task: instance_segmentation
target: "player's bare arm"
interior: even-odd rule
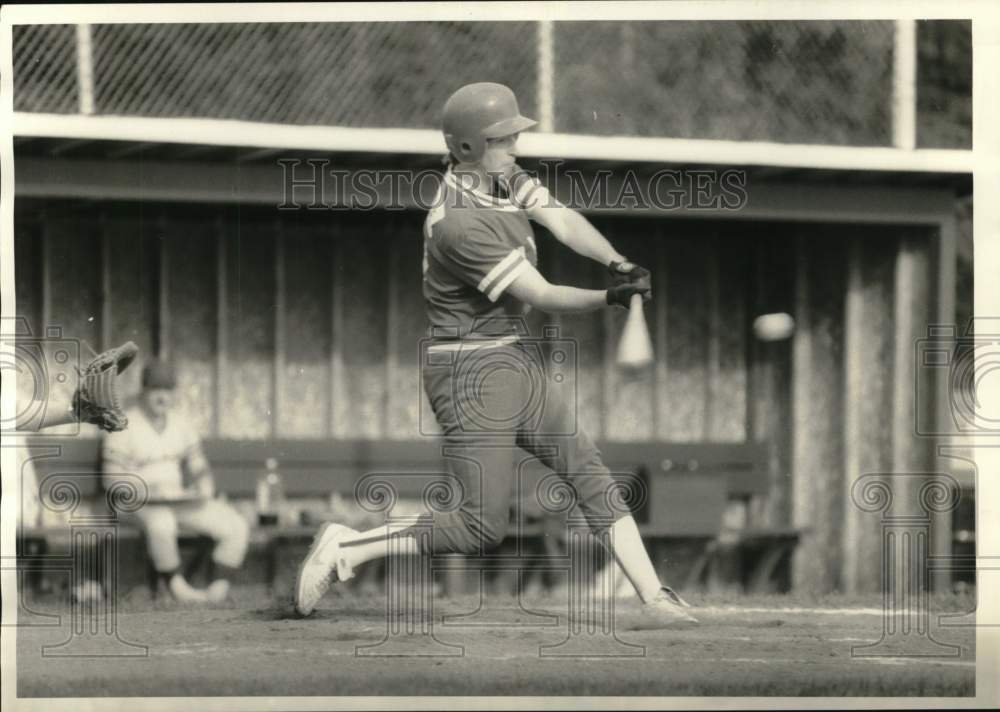
[[[50,394],[47,400],[33,399],[31,406],[22,409],[23,413],[18,413],[16,423],[16,430],[23,432],[36,432],[48,428],[66,424],[78,422],[77,414],[73,406],[71,396],[64,394]]]
[[[577,253],[601,263],[607,267],[615,285],[625,282],[635,282],[650,287],[650,271],[630,261],[614,248],[608,240],[579,212],[562,204],[537,180],[518,168],[516,164],[506,165],[503,181],[528,218],[544,226],[561,242]],[[511,155],[516,154],[516,136],[508,149]]]
[[[618,252],[602,234],[579,212],[562,204],[551,195],[548,199],[538,201],[533,205],[527,207],[525,211],[529,218],[548,229],[557,239],[575,252],[605,265],[615,262],[625,262],[626,258]]]
[[[651,298],[651,291],[648,286],[627,282],[605,290],[586,289],[563,285],[551,284],[533,265],[526,265],[508,288],[508,292],[514,297],[538,310],[548,313],[576,313],[593,311],[609,305],[627,307],[632,294],[641,294],[646,302]]]

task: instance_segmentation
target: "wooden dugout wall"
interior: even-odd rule
[[[654,269],[655,299],[647,310],[657,355],[656,366],[637,380],[623,378],[612,363],[625,312],[528,319],[534,328],[557,322],[562,336],[576,342],[578,370],[575,386],[580,423],[600,442],[659,439],[677,442],[758,440],[769,443],[772,495],[754,506],[758,525],[809,527],[794,565],[796,588],[816,590],[878,590],[879,520],[852,507],[848,490],[866,472],[930,471],[931,444],[913,436],[913,343],[939,314],[938,228],[926,225],[837,225],[815,222],[627,218],[608,214],[592,217],[622,252]],[[421,435],[418,345],[424,327],[420,294],[421,214],[410,212],[280,214],[248,206],[19,200],[16,210],[17,311],[34,325],[59,324],[65,334],[102,346],[133,338],[146,353],[163,353],[179,365],[182,381],[181,399],[206,437],[412,439]],[[540,234],[541,268],[556,282],[602,287],[602,270]],[[789,342],[762,344],[749,334],[753,315],[769,311],[791,311],[800,327]],[[139,369],[132,369],[127,380],[137,389]]]

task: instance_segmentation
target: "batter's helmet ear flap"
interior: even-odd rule
[[[514,93],[506,86],[494,83],[476,83],[462,87],[449,97],[444,107],[443,132],[449,150],[461,162],[470,163],[480,161],[485,151],[487,138],[499,138],[518,133],[535,125],[535,121],[521,115]]]

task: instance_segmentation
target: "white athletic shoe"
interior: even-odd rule
[[[295,592],[295,610],[302,617],[310,615],[333,581],[345,581],[353,577],[353,571],[340,549],[339,540],[346,535],[357,532],[346,526],[327,522],[319,530],[308,553],[299,568]]]
[[[210,602],[206,591],[191,586],[181,574],[177,573],[171,577],[168,583],[168,589],[175,600],[184,603],[203,603]]]
[[[205,591],[208,601],[214,603],[222,603],[227,599],[230,588],[230,584],[228,580],[224,579],[217,579],[210,584]]]
[[[663,586],[657,596],[652,600],[642,605],[640,628],[654,628],[683,623],[695,623],[699,621],[687,611],[691,606],[669,587]]]

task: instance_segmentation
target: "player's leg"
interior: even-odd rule
[[[614,484],[610,472],[603,462],[599,451],[587,433],[578,427],[574,434],[565,435],[573,430],[572,413],[557,389],[549,387],[547,392],[542,417],[520,432],[518,444],[539,457],[546,465],[565,478],[575,489],[578,505],[596,533],[602,533],[610,520],[611,553],[645,604],[661,600],[665,595],[681,605],[686,605],[668,588],[663,586],[647,552],[634,518],[629,514],[610,507],[607,496],[608,489]]]
[[[207,591],[211,598],[224,598],[228,592],[229,580],[233,578],[243,564],[248,547],[250,532],[247,522],[232,506],[218,499],[209,499],[204,501],[185,505],[177,509],[177,519],[181,526],[210,537],[215,541],[213,556],[217,577]]]
[[[163,583],[175,598],[184,602],[204,602],[208,600],[205,592],[190,586],[181,573],[181,559],[177,540],[178,522],[172,507],[165,505],[145,505],[134,514],[143,529],[147,546],[147,551],[157,575],[158,583]]]
[[[467,368],[454,365],[425,367],[423,374],[425,390],[444,435],[446,466],[461,489],[459,507],[454,511],[425,513],[417,525],[392,532],[385,526],[360,533],[336,524],[327,524],[320,530],[299,570],[295,592],[296,608],[301,615],[308,615],[333,581],[351,578],[354,567],[392,552],[401,554],[474,553],[496,546],[505,536],[509,520],[509,502],[513,456],[516,449],[514,428],[503,434],[503,413],[517,412],[527,387],[522,375],[501,369],[486,374],[490,360],[483,354],[475,353],[475,361],[463,361]],[[432,532],[428,541],[417,535],[429,528]]]
[[[446,447],[454,448],[454,454],[445,458],[446,468],[461,489],[461,502],[456,510],[447,512],[428,512],[421,516],[416,525],[392,533],[384,526],[362,532],[341,531],[338,540],[341,551],[341,565],[348,571],[365,562],[386,556],[389,550],[388,538],[398,539],[393,546],[394,551],[404,554],[477,553],[491,549],[500,544],[506,535],[509,519],[509,479],[504,473],[511,471],[515,446],[512,437],[506,447],[496,442],[484,447],[471,446],[464,442],[457,445],[446,438]],[[431,528],[431,536],[424,551],[416,539],[415,532]]]
[[[475,352],[466,358],[475,359],[475,363],[440,367],[430,366],[424,370],[424,385],[434,413],[444,433],[444,463],[456,486],[461,488],[459,506],[453,511],[427,513],[420,527],[432,526],[432,536],[424,553],[475,553],[493,548],[505,538],[509,520],[510,475],[516,446],[514,427],[504,433],[503,422],[504,415],[518,412],[526,390],[524,375],[508,370],[488,372],[497,354]],[[344,564],[348,571],[367,561],[386,556],[388,548],[386,526],[357,533],[342,532],[339,539]],[[402,553],[418,553],[419,547],[411,529],[397,532],[396,550]]]

